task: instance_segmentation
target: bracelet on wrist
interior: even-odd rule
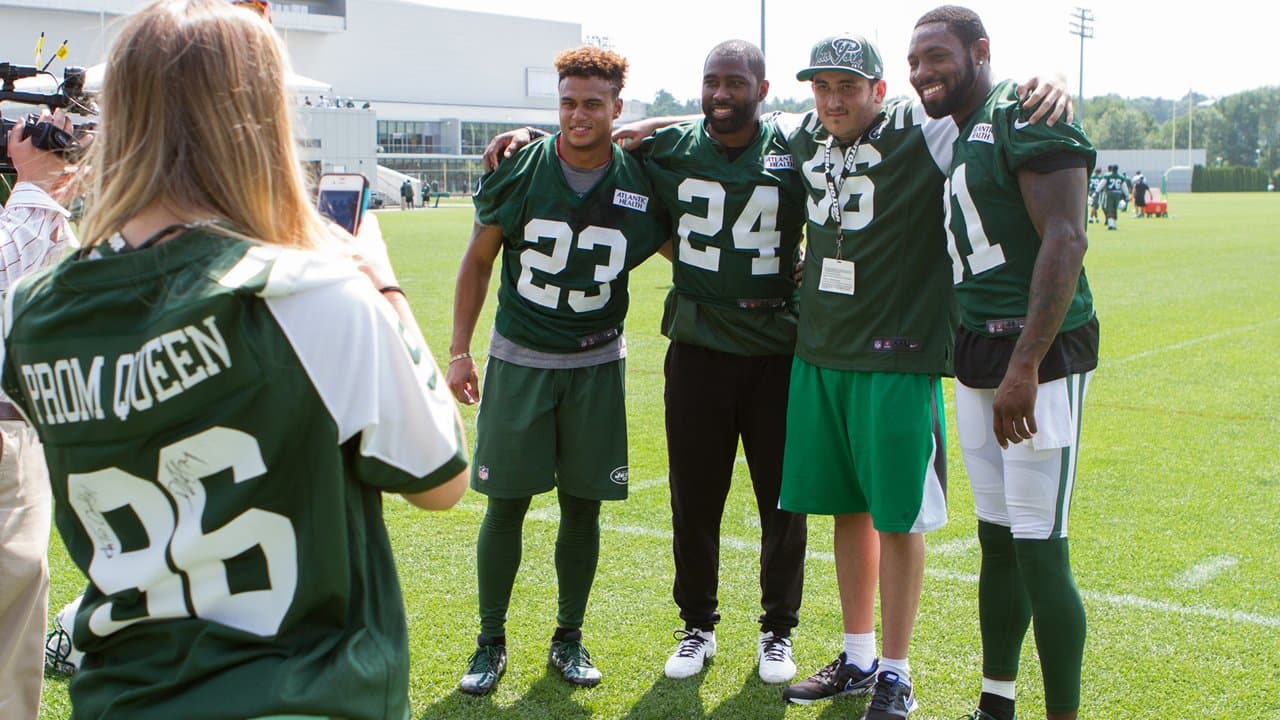
[[[449,365],[451,365],[455,362],[464,359],[472,358],[472,355],[469,351],[456,354],[450,356],[449,361]]]
[[[387,293],[397,293],[404,297],[407,301],[407,294],[402,287],[395,285],[388,285],[383,287],[379,288],[379,292],[384,294]]]

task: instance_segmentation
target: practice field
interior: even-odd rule
[[[1119,232],[1092,225],[1086,264],[1102,323],[1102,360],[1089,396],[1071,524],[1073,566],[1090,615],[1081,718],[1280,718],[1280,449],[1280,235],[1280,195],[1173,195],[1168,220],[1121,218]],[[404,587],[411,634],[413,718],[848,718],[860,715],[864,699],[844,699],[805,708],[783,706],[779,687],[763,685],[755,673],[759,530],[744,462],[740,462],[723,524],[719,653],[705,673],[684,681],[667,680],[661,670],[680,622],[671,598],[672,569],[662,396],[662,361],[667,343],[657,330],[670,273],[667,261],[655,257],[634,273],[627,336],[631,498],[604,507],[601,560],[584,636],[605,680],[595,689],[573,689],[546,668],[546,651],[555,615],[554,543],[557,514],[553,495],[537,498],[525,524],[524,560],[510,611],[508,673],[491,697],[472,698],[454,690],[478,633],[473,547],[485,500],[471,491],[452,512],[429,515],[388,497],[386,513]],[[968,485],[949,426],[950,525],[929,537],[926,577],[911,659],[921,709],[913,719],[955,718],[973,709],[980,686],[976,588],[979,557]],[[378,213],[401,279],[437,359],[447,356],[454,276],[472,224],[469,206]],[[828,518],[812,517],[804,604],[794,644],[801,677],[830,661],[839,649],[840,627]],[[1018,685],[1020,718],[1044,717],[1038,664],[1029,632]],[[54,611],[75,596],[84,582],[55,535],[51,548]],[[66,678],[46,677],[43,719],[69,716]],[[472,350],[483,356],[495,304],[489,299]],[[472,433],[474,410],[463,412]]]

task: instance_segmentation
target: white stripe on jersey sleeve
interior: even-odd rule
[[[953,155],[953,146],[958,136],[958,128],[950,116],[936,119],[929,117],[920,101],[916,100],[911,105],[910,110],[914,117],[923,118],[922,130],[930,153],[936,165],[944,176],[949,176]]]
[[[340,444],[361,432],[361,454],[418,477],[425,477],[454,458],[460,450],[455,421],[455,406],[433,359],[425,347],[417,349],[418,363],[414,363],[392,309],[363,275],[351,275],[344,280],[288,295],[275,295],[263,298],[306,370],[315,389],[337,424]]]
[[[247,287],[260,280],[262,272],[269,269],[270,273],[263,288],[254,288],[262,297],[284,296],[343,281],[357,273],[355,266],[337,254],[320,251],[306,251],[261,245],[251,246],[239,262],[218,280],[220,285],[230,288]]]

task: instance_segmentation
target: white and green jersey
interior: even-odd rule
[[[458,474],[466,465],[452,401],[427,348],[410,344],[389,307],[351,265],[312,253],[261,246],[196,229],[151,249],[68,261],[20,280],[5,298],[3,388],[41,435],[56,503],[55,521],[70,556],[90,580],[75,620],[74,636],[86,659],[71,688],[73,718],[192,719],[297,714],[378,720],[407,718],[407,629],[400,588],[382,516],[381,492],[422,492]]]
[[[844,370],[941,374],[952,372],[953,332],[951,290],[943,228],[942,190],[956,129],[951,119],[931,120],[917,101],[897,100],[885,103],[885,112],[857,145],[852,169],[840,183],[847,149],[833,142],[829,157],[838,197],[833,198],[828,181],[825,142],[827,135],[814,111],[799,115],[782,114],[773,118],[800,168],[807,190],[807,251],[802,291],[796,354],[815,366]],[[839,259],[854,263],[852,294],[820,290],[823,260],[836,256],[837,235],[844,233]],[[832,220],[832,202],[838,203],[841,221]]]
[[[1096,156],[1093,146],[1077,125],[1060,122],[1051,128],[1043,123],[1031,124],[1022,116],[1013,80],[999,83],[960,131],[948,182],[947,226],[956,296],[963,325],[973,332],[988,336],[1016,335],[1027,313],[1031,280],[1041,240],[1025,208],[1016,172],[1041,158],[1063,157],[1090,172]],[[1059,333],[1069,331],[1088,323],[1094,312],[1087,277],[1082,267],[1073,298]]]
[[[669,236],[673,238],[673,287],[667,298],[662,331],[673,340],[738,355],[790,355],[794,351],[796,332],[795,285],[791,274],[805,222],[805,192],[794,161],[773,122],[762,122],[754,140],[733,159],[706,131],[704,119],[667,127],[646,140],[642,148],[649,177],[671,220]]]
[[[558,134],[534,141],[482,179],[475,195],[477,223],[502,227],[503,257],[494,328],[504,337],[520,345],[543,352],[566,353],[587,350],[620,337],[629,300],[627,286],[629,271],[654,253],[664,240],[664,219],[641,164],[614,146],[611,164],[603,178],[581,198],[565,181],[556,149]]]
[[[1090,178],[1088,188],[1088,193],[1091,198],[1096,196],[1103,191],[1106,185],[1106,179],[1100,174],[1090,175]]]
[[[1103,184],[1107,192],[1117,198],[1123,197],[1129,194],[1131,187],[1130,183],[1127,177],[1121,173],[1117,172],[1112,172],[1103,176]]]

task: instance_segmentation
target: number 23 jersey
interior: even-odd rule
[[[501,227],[503,238],[502,263],[495,328],[504,337],[520,345],[544,352],[563,353],[582,351],[619,337],[629,302],[627,286],[628,272],[654,253],[664,240],[664,218],[641,164],[613,145],[611,163],[603,178],[581,198],[565,181],[556,148],[558,134],[534,141],[483,179],[474,197],[478,224]]]

